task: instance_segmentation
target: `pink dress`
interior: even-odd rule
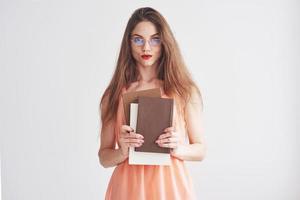
[[[175,157],[171,156],[171,166],[147,165],[128,165],[128,158],[124,161],[116,166],[113,172],[106,191],[105,200],[191,200],[196,199],[193,183],[188,171],[183,160],[178,159]],[[120,126],[125,123],[123,104],[123,100],[121,97],[119,104],[117,122],[115,126],[115,134],[116,142],[119,135]],[[184,123],[175,123],[178,122],[183,122],[176,120],[177,113],[174,109],[174,116],[173,124],[175,124],[176,130],[184,128]],[[161,98],[168,98],[164,93]],[[124,89],[123,92],[127,92]],[[180,131],[185,133],[185,131]]]

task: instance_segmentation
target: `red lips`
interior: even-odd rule
[[[144,60],[147,60],[151,58],[153,56],[151,55],[147,55],[145,54],[141,56]]]

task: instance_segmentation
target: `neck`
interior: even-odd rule
[[[144,83],[148,84],[149,82],[149,84],[154,83],[158,81],[157,74],[156,70],[157,66],[139,66],[141,65],[137,66],[139,73],[139,75],[137,79],[139,83]]]

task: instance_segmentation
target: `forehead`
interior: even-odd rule
[[[135,27],[132,32],[132,35],[136,34],[140,35],[144,37],[149,37],[157,33],[158,33],[156,28],[154,24],[152,22],[144,21],[143,22],[139,22]]]

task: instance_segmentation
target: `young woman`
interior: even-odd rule
[[[196,199],[192,180],[184,164],[184,160],[201,161],[205,156],[206,150],[203,135],[203,121],[202,117],[203,105],[200,91],[191,77],[183,61],[176,41],[164,17],[157,11],[149,7],[145,7],[136,10],[129,19],[123,38],[115,72],[109,85],[103,95],[100,104],[101,120],[102,124],[100,149],[98,153],[101,165],[106,168],[116,166],[110,180],[106,193],[105,199],[122,200],[126,199],[130,200],[161,199],[183,200]],[[175,98],[175,109],[172,127],[167,127],[157,140],[156,144],[164,148],[171,148],[171,166],[149,165],[128,165],[129,146],[138,147],[144,143],[142,134],[138,133],[125,123],[122,94],[128,92],[160,87],[162,98]]]

